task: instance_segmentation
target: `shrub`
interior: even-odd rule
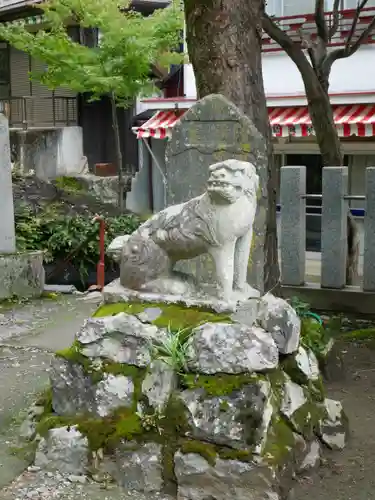
[[[31,207],[22,204],[15,211],[15,219],[17,250],[21,252],[40,250],[44,251],[46,263],[68,259],[70,255],[79,268],[82,280],[87,276],[89,268],[97,264],[99,257],[99,227],[97,223],[93,223],[92,219],[81,215],[70,216],[58,214],[52,206],[41,213],[34,213]],[[138,217],[129,214],[106,218],[106,226],[105,243],[106,247],[117,236],[123,234],[129,234],[136,230],[141,221]]]

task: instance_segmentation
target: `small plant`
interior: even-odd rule
[[[312,350],[317,357],[324,355],[331,338],[331,336],[325,328],[312,318],[303,318],[301,324],[301,344],[307,349]]]
[[[163,431],[163,429],[160,424],[160,423],[165,417],[160,411],[156,410],[152,414],[144,413],[137,412],[136,414],[140,419],[141,425],[143,429],[147,432],[151,432],[155,430],[161,435]]]
[[[308,303],[301,301],[298,297],[293,297],[289,302],[301,319],[301,344],[307,349],[309,349],[314,352],[317,357],[324,355],[331,338],[331,336],[328,331],[324,326],[322,318],[317,314],[311,311]]]
[[[321,318],[318,314],[314,313],[310,310],[310,305],[307,303],[302,301],[297,297],[293,297],[289,302],[300,318],[304,318],[308,317],[312,318],[316,321],[322,326],[323,322]]]
[[[187,365],[188,355],[188,351],[190,344],[190,339],[188,333],[188,329],[180,329],[177,331],[172,331],[171,324],[169,324],[166,333],[166,337],[161,343],[155,344],[151,344],[150,349],[153,358],[161,360],[175,371],[179,373],[188,371]]]

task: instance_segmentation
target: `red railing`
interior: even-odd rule
[[[278,24],[280,28],[284,31],[297,43],[301,43],[301,34],[305,34],[312,37],[316,36],[316,25],[314,19],[314,13],[275,18],[274,19]],[[344,46],[351,28],[356,11],[355,9],[339,10],[339,17],[338,28],[336,32],[332,37],[329,44],[331,46]],[[371,21],[375,16],[375,7],[369,7],[363,9],[359,17],[353,38],[352,43],[365,31]],[[263,33],[262,40],[262,48],[263,52],[274,52],[282,50],[280,46],[265,33]],[[375,27],[369,35],[367,39],[362,42],[365,44],[371,44],[375,43]],[[329,29],[333,24],[333,16],[332,12],[326,12],[325,15]]]

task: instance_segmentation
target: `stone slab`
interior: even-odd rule
[[[322,206],[322,228],[321,245],[322,249],[321,264],[321,286],[325,288],[341,289],[345,287],[346,283],[347,238],[347,226],[348,202],[344,197],[348,192],[348,167],[323,167],[323,185],[322,189],[324,202]]]
[[[0,190],[1,208],[0,229],[0,255],[6,253],[14,253],[16,249],[13,197],[12,186],[11,160],[10,153],[10,146],[8,120],[3,114],[0,114]]]
[[[265,141],[249,118],[244,115],[234,104],[221,95],[209,95],[199,101],[186,112],[175,127],[166,152],[167,161],[166,166],[167,190],[166,197],[167,205],[178,204],[200,195],[204,192],[208,176],[208,166],[223,160],[234,159],[250,162],[256,166],[260,181],[260,189],[258,195],[258,204],[254,227],[252,250],[249,262],[248,282],[258,290],[263,290],[265,233],[267,209],[267,162]],[[200,257],[191,261],[187,264],[183,263],[179,269],[192,274],[202,282],[214,282],[214,266],[208,257]]]
[[[22,253],[4,254],[0,255],[0,300],[8,299],[15,296],[26,298],[40,297],[44,291],[45,274],[43,264],[43,252],[26,252]]]
[[[234,313],[239,309],[242,302],[228,302],[210,297],[203,298],[195,297],[197,298],[169,294],[169,295],[147,292],[132,290],[122,286],[119,279],[117,279],[107,285],[103,288],[103,298],[105,303],[112,303],[138,301],[143,302],[158,303],[162,302],[168,304],[179,304],[188,307],[193,307],[208,308],[213,310],[218,313]],[[246,315],[246,311],[244,311],[242,315]]]
[[[305,280],[305,273],[306,261],[305,256],[306,234],[306,200],[303,196],[306,190],[306,166],[286,166],[281,168],[281,176],[280,199],[282,209],[281,214],[280,246],[281,252],[281,272],[283,284],[296,285],[302,285]]]

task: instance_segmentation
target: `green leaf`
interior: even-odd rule
[[[46,27],[35,34],[30,32],[27,25],[8,23],[0,25],[0,37],[18,49],[45,63],[47,68],[42,72],[32,72],[29,77],[40,81],[51,89],[66,87],[78,92],[90,92],[94,100],[105,94],[114,93],[118,104],[127,107],[138,95],[152,92],[154,84],[150,79],[150,69],[152,65],[168,65],[183,61],[183,56],[175,52],[180,43],[183,24],[183,14],[179,1],[172,1],[170,6],[164,9],[158,9],[152,14],[146,17],[134,11],[120,11],[117,0],[52,0],[39,6],[45,11]],[[81,45],[70,38],[66,30],[67,20],[75,19],[80,28],[98,28],[101,34],[99,46],[92,48]]]

